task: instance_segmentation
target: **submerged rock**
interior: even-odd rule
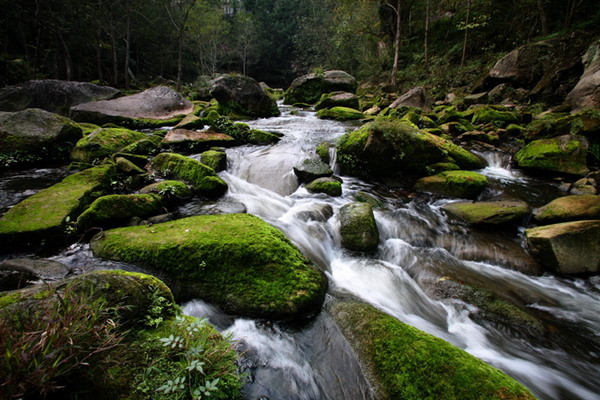
[[[576,175],[584,175],[589,171],[587,167],[587,151],[589,146],[586,138],[580,136],[564,135],[555,138],[534,140],[521,149],[515,154],[514,159],[519,167],[529,169],[540,171],[546,171]]]
[[[0,220],[0,240],[2,244],[0,252],[13,252],[17,249],[42,247],[65,237],[68,223],[75,220],[81,211],[109,185],[115,172],[115,167],[111,165],[102,165],[79,172],[69,176],[59,183],[41,191],[12,207]]]
[[[354,302],[340,302],[332,305],[330,313],[346,338],[359,356],[376,391],[376,398],[387,399],[474,399],[522,400],[535,398],[525,387],[499,370],[488,365],[475,357],[443,340],[421,331],[390,316],[367,304]]]
[[[0,89],[0,110],[5,111],[19,111],[30,108],[39,108],[54,113],[68,115],[69,111],[71,107],[79,104],[94,101],[111,99],[119,93],[119,90],[108,86],[101,86],[85,82],[77,82],[47,79],[45,80],[32,80]]]
[[[122,128],[99,128],[83,138],[79,140],[71,152],[71,156],[72,160],[80,162],[91,163],[97,162],[111,156],[115,153],[121,150],[127,146],[142,140],[146,138],[146,134]]]
[[[538,222],[547,223],[563,222],[577,220],[600,219],[600,196],[596,195],[573,195],[558,198],[539,208],[533,211],[533,216]]]
[[[442,207],[445,211],[464,220],[470,224],[476,224],[495,225],[518,221],[530,213],[530,208],[526,202],[519,200],[495,200],[497,201],[473,202],[456,202],[447,204]]]
[[[370,252],[376,250],[379,244],[379,231],[374,216],[372,206],[368,203],[354,202],[345,205],[339,210],[340,232],[342,246],[349,250],[363,252]]]
[[[488,186],[488,182],[485,176],[475,172],[469,171],[446,171],[436,175],[422,178],[417,181],[415,185],[415,189],[444,196],[471,199],[476,198]]]
[[[123,228],[107,231],[92,241],[91,246],[95,256],[143,265],[164,275],[180,299],[199,298],[217,305],[229,313],[260,318],[287,318],[317,312],[320,308],[324,298],[327,282],[325,276],[310,264],[282,233],[258,218],[247,214],[229,214],[212,216],[207,215],[187,218],[149,227],[137,227]]]
[[[214,82],[210,93],[218,102],[221,115],[226,115],[231,114],[248,116],[258,118],[266,118],[280,115],[280,112],[274,99],[266,93],[256,80],[249,77],[237,75],[228,75],[217,78]]]
[[[600,273],[600,220],[587,220],[585,221],[567,222],[533,228],[525,231],[530,252],[542,265],[557,273],[564,274],[595,274]]]
[[[167,178],[175,178],[183,181],[193,186],[196,191],[201,194],[210,197],[218,197],[222,195],[227,191],[228,187],[227,183],[220,178],[213,169],[194,159],[174,153],[161,153],[151,160],[148,166],[149,170],[163,175]]]
[[[285,93],[284,104],[291,104],[302,103],[313,104],[317,102],[323,94],[340,91],[355,93],[357,88],[357,83],[356,79],[344,71],[333,70],[331,71],[326,71],[322,74],[309,74],[295,79]]]
[[[70,150],[73,146],[82,136],[82,131],[80,127],[68,118],[39,109],[29,109],[18,112],[0,112],[0,168],[18,166],[36,163],[47,163],[55,161],[66,161]]]

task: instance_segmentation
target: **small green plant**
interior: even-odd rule
[[[151,300],[151,304],[148,308],[147,312],[142,320],[143,324],[149,327],[158,327],[164,320],[165,310],[170,310],[176,307],[173,303],[163,296],[161,295],[162,291],[156,288],[152,288],[152,292],[148,294],[148,298]]]

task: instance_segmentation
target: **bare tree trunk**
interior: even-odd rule
[[[467,11],[465,29],[464,39],[463,44],[463,48],[461,60],[461,67],[463,67],[465,62],[466,54],[468,39],[468,33],[469,29],[468,26],[470,22],[470,0],[467,0]]]
[[[396,15],[396,29],[395,33],[394,46],[394,61],[392,69],[391,78],[391,85],[396,87],[397,79],[397,75],[399,63],[399,59],[401,38],[401,0],[397,0],[397,5],[395,6],[385,3],[393,9]]]
[[[544,0],[537,0],[537,6],[541,24],[542,30],[542,35],[548,35],[549,31],[547,14],[546,14],[543,3]]]
[[[129,74],[130,54],[130,33],[131,35],[130,23],[131,9],[129,0],[127,0],[126,3],[127,16],[126,17],[126,36],[125,40],[126,44],[125,55],[125,64],[124,68],[125,80],[125,88],[128,89],[130,82]]]
[[[430,7],[430,0],[426,0],[426,8],[425,21],[424,44],[424,59],[426,68],[429,68],[429,29]]]
[[[65,70],[66,80],[71,81],[72,79],[72,61],[68,47],[60,30],[58,30],[57,33],[58,38],[64,54],[64,59],[63,59],[65,67]]]

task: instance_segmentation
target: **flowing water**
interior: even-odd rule
[[[216,210],[243,211],[256,215],[283,231],[329,278],[330,286],[326,302],[332,302],[341,296],[357,297],[402,321],[450,342],[516,378],[542,399],[600,399],[600,279],[566,279],[550,275],[530,276],[518,271],[538,267],[523,249],[524,241],[522,229],[509,229],[495,232],[477,231],[449,220],[440,208],[448,202],[402,188],[392,188],[343,176],[343,196],[334,198],[321,194],[310,194],[298,183],[292,167],[314,154],[315,145],[326,140],[332,141],[354,127],[347,124],[317,119],[314,113],[283,106],[281,117],[249,121],[253,128],[285,133],[283,140],[275,146],[245,146],[228,150],[228,170],[220,174],[229,184],[228,195],[214,203],[192,203],[181,208],[180,215],[210,213]],[[207,316],[218,329],[231,335],[242,351],[241,367],[249,374],[244,391],[246,399],[373,399],[374,395],[357,359],[326,310],[312,320],[283,325],[228,316],[211,306],[197,300],[184,304],[184,311],[190,315]],[[499,296],[524,306],[542,321],[545,328],[537,332],[479,318],[477,306],[439,295],[438,285],[450,277],[491,290]],[[362,256],[346,252],[340,244],[337,210],[360,193],[367,193],[381,203],[374,213],[382,237],[375,255]],[[529,178],[510,169],[508,158],[497,153],[484,153],[489,166],[480,171],[488,176],[493,185],[482,197],[516,196],[537,207],[561,193],[558,186]],[[52,258],[70,265],[134,269],[131,265],[121,265],[95,259],[85,244],[76,244]]]

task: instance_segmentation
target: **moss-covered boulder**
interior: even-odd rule
[[[194,159],[174,153],[161,153],[151,160],[149,164],[149,170],[162,175],[169,179],[172,178],[177,179],[192,185],[197,192],[203,195],[211,197],[218,197],[222,195],[227,191],[228,187],[227,183],[218,176],[213,169]]]
[[[257,217],[246,214],[229,214],[225,215],[206,215],[182,219],[157,225],[123,228],[107,231],[91,242],[91,246],[95,256],[143,265],[165,276],[179,299],[200,298],[219,306],[229,313],[261,318],[286,318],[318,311],[323,301],[327,283],[324,275],[310,264],[282,233]]]
[[[323,142],[318,145],[315,149],[315,153],[316,153],[320,160],[327,164],[329,164],[331,160],[330,151],[330,149],[335,148],[335,144],[327,141],[328,142]]]
[[[122,172],[129,174],[144,174],[145,170],[138,166],[127,158],[121,156],[117,156],[114,161],[118,169]]]
[[[115,171],[115,167],[111,165],[104,165],[85,170],[66,177],[63,181],[41,191],[12,207],[0,220],[0,240],[2,244],[0,252],[14,251],[18,249],[42,247],[42,244],[48,245],[65,237],[68,223],[75,220],[82,210],[96,198],[110,183]]]
[[[82,136],[82,131],[80,127],[68,118],[39,109],[30,109],[18,112],[0,112],[0,169],[35,164],[67,161],[69,152],[74,145]]]
[[[337,70],[333,70],[322,73],[312,73],[295,79],[285,93],[284,100],[284,104],[291,104],[302,103],[313,104],[317,102],[323,94],[340,91],[355,93],[357,88],[357,83],[356,79],[346,72]]]
[[[355,202],[344,205],[340,210],[338,216],[340,223],[340,233],[342,246],[347,249],[352,251],[369,252],[376,250],[379,244],[379,231],[374,216],[372,207],[369,203],[359,202]]]
[[[328,177],[332,175],[333,171],[330,166],[319,159],[310,158],[312,159],[306,159],[301,163],[293,167],[294,172],[301,182],[310,182],[316,179],[324,177]]]
[[[469,171],[446,171],[436,175],[422,178],[417,181],[415,185],[415,189],[426,192],[428,192],[443,196],[452,197],[472,199],[477,197],[488,186],[488,182],[485,176],[475,172]]]
[[[379,118],[340,138],[337,147],[337,161],[343,173],[356,176],[367,176],[388,177],[400,174],[415,175],[419,176],[426,174],[430,165],[444,161],[451,161],[465,169],[474,169],[483,167],[483,161],[472,153],[442,138],[418,129],[398,120]]]
[[[534,218],[539,222],[544,223],[552,223],[579,220],[596,219],[600,219],[600,196],[596,195],[574,195],[570,196],[566,196],[555,199],[549,203],[533,211]]]
[[[162,141],[162,137],[152,136],[151,137],[142,139],[128,145],[119,150],[123,153],[148,156],[159,154],[160,150],[159,145],[160,141]]]
[[[314,180],[306,185],[307,190],[312,193],[324,193],[330,196],[335,197],[342,195],[342,183],[338,180],[334,178],[328,177],[322,177]]]
[[[114,226],[124,222],[133,217],[145,217],[158,214],[164,211],[163,206],[163,198],[157,194],[133,194],[131,195],[111,195],[103,196],[95,200],[77,219],[76,223],[80,228],[84,228]]]
[[[559,136],[559,137],[535,140],[529,143],[515,154],[514,159],[518,167],[538,171],[547,171],[575,175],[584,175],[588,172],[587,159],[588,141],[584,137],[568,135]]]
[[[72,149],[71,154],[72,160],[79,162],[93,163],[104,159],[119,151],[125,147],[146,138],[146,134],[122,128],[101,128],[94,131],[77,142],[76,146]]]
[[[183,129],[173,129],[168,132],[161,142],[161,147],[181,152],[199,152],[204,151],[216,146],[223,147],[232,147],[235,143],[235,139],[229,135],[222,133],[203,131],[199,131]]]
[[[212,149],[201,153],[201,162],[206,165],[218,172],[226,170],[227,166],[227,156],[226,152],[222,149]]]
[[[591,140],[598,137],[598,132],[600,132],[600,111],[591,109],[587,109],[573,114],[554,112],[545,112],[539,115],[532,121],[527,126],[525,130],[525,137],[529,139],[537,139],[548,138],[570,134],[575,135],[584,136]]]
[[[360,111],[352,108],[338,106],[330,109],[322,109],[317,112],[317,117],[323,119],[331,119],[339,121],[359,120],[364,118],[364,114]]]
[[[205,124],[205,120],[198,116],[193,114],[189,114],[178,123],[175,127],[175,129],[189,129],[187,130],[203,129]]]
[[[268,117],[279,116],[280,112],[274,99],[266,93],[256,80],[250,77],[238,75],[226,75],[215,79],[212,83],[211,95],[218,101],[221,115],[227,115],[232,114],[239,115],[243,115],[256,118],[264,118]]]
[[[535,398],[525,387],[502,372],[443,340],[416,329],[366,304],[350,302],[343,302],[332,305],[331,314],[344,335],[358,354],[375,389],[377,399],[403,399],[410,400],[433,399],[474,399],[522,400]]]
[[[255,129],[250,129],[248,135],[248,143],[256,145],[265,145],[274,144],[280,141],[283,135],[278,132],[269,132],[261,130]]]
[[[354,93],[342,92],[337,92],[327,93],[322,95],[320,99],[315,106],[315,109],[318,110],[337,107],[344,107],[353,109],[358,110],[360,106],[358,98]]]
[[[567,222],[533,228],[525,231],[529,249],[532,255],[544,266],[559,274],[600,274],[600,220],[584,220],[586,221]]]
[[[447,204],[442,207],[444,211],[465,221],[470,224],[496,225],[519,221],[530,213],[530,208],[526,202],[519,200],[495,200],[497,201],[474,202],[455,202]]]
[[[184,199],[190,197],[192,194],[192,190],[184,183],[179,181],[171,180],[166,180],[147,185],[138,191],[142,194],[149,194],[153,193],[168,198],[173,197],[179,199]]]
[[[477,107],[472,110],[473,114],[472,121],[473,124],[492,124],[498,127],[502,128],[506,127],[510,124],[516,124],[520,122],[518,113],[502,108],[487,106],[483,107]]]

